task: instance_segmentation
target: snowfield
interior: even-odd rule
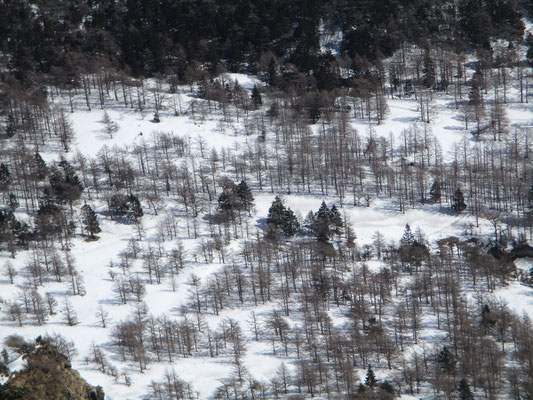
[[[0,254],[0,268],[9,260],[19,272],[13,285],[4,274],[0,279],[1,318],[0,323],[0,342],[13,333],[32,341],[38,335],[60,334],[74,343],[78,353],[73,360],[73,365],[90,384],[103,386],[108,400],[142,399],[150,393],[151,381],[164,381],[165,372],[172,367],[180,378],[191,384],[199,399],[210,399],[217,388],[234,373],[233,356],[225,354],[215,357],[200,351],[188,357],[176,357],[173,363],[153,361],[141,373],[134,362],[123,361],[112,344],[111,334],[114,324],[134,315],[141,303],[132,300],[123,305],[117,297],[115,287],[121,273],[120,256],[128,247],[131,240],[142,236],[141,247],[168,252],[180,242],[185,252],[184,266],[172,280],[166,276],[160,284],[147,284],[143,300],[150,314],[178,320],[183,317],[194,296],[191,281],[193,274],[204,284],[218,271],[241,261],[240,254],[245,240],[242,236],[227,243],[224,263],[216,255],[206,263],[198,246],[209,236],[208,223],[199,217],[197,239],[186,233],[191,229],[174,199],[164,197],[157,216],[145,201],[141,226],[114,221],[108,216],[106,200],[92,192],[90,202],[94,206],[102,230],[97,241],[88,241],[79,233],[67,246],[83,281],[86,293],[82,296],[71,296],[68,278],[63,282],[46,281],[38,290],[42,296],[49,292],[57,301],[56,311],[43,326],[27,322],[21,327],[7,314],[8,302],[20,295],[20,287],[27,279],[22,271],[31,259],[30,251],[19,251],[13,260],[7,252]],[[265,107],[226,123],[220,108],[204,117],[190,112],[191,104],[203,104],[188,87],[181,87],[178,94],[165,93],[164,107],[159,111],[160,123],[153,122],[154,111],[148,106],[142,113],[111,99],[104,109],[119,128],[111,137],[103,131],[103,111],[94,100],[92,111],[87,110],[81,95],[75,97],[75,111],[69,115],[75,135],[69,153],[61,153],[43,148],[41,154],[47,163],[59,160],[61,154],[69,159],[78,153],[90,159],[117,148],[140,148],[154,133],[161,132],[182,138],[196,154],[216,152],[219,156],[227,151],[238,155],[240,149],[256,145],[260,132],[247,135],[245,124],[264,113]],[[403,212],[395,201],[383,196],[355,206],[347,193],[343,206],[339,208],[344,219],[352,226],[358,247],[372,244],[377,230],[387,243],[399,241],[408,223],[414,231],[421,231],[433,249],[438,240],[452,236],[467,238],[473,234],[488,238],[494,230],[490,222],[465,213],[458,216],[450,211],[449,203],[406,205]],[[401,142],[404,130],[412,129],[414,122],[419,130],[428,130],[438,140],[445,161],[453,161],[458,148],[477,145],[476,139],[466,130],[451,95],[435,94],[431,107],[431,124],[420,122],[419,102],[413,98],[388,99],[389,113],[381,124],[350,118],[350,123],[362,136],[372,134]],[[291,371],[297,370],[293,355],[284,356],[281,344],[265,339],[255,341],[251,321],[254,312],[261,324],[283,305],[274,302],[254,306],[234,304],[218,313],[205,313],[202,323],[214,332],[227,317],[238,322],[248,343],[243,362],[244,368],[257,380],[266,382],[275,377],[283,363]],[[246,226],[252,236],[264,231],[269,208],[276,195],[280,195],[302,222],[310,211],[316,211],[323,201],[339,206],[339,198],[316,193],[272,193],[267,183],[261,191],[255,183],[252,188],[256,203]],[[526,313],[533,319],[533,289],[514,280],[508,286],[499,288],[493,293],[519,314]],[[512,128],[530,126],[533,116],[529,105],[517,103],[515,87],[506,106]],[[161,241],[157,231],[166,214],[179,213],[177,239]],[[116,377],[101,372],[91,359],[95,345],[119,371]],[[440,340],[433,320],[422,320],[421,337],[429,347]],[[220,79],[238,81],[250,94],[254,85],[262,85],[257,78],[239,74],[228,74]],[[67,326],[62,310],[66,299],[73,305],[79,324]],[[328,312],[335,326],[342,327],[349,319],[332,304]],[[141,260],[135,260],[127,273],[147,278]],[[384,265],[382,261],[371,259],[366,261],[371,271],[379,271]],[[533,266],[533,259],[523,259],[516,263],[519,269],[526,271]],[[103,328],[97,313],[100,306],[108,314],[107,327]],[[390,378],[393,374],[386,369],[376,369],[376,375],[381,380]],[[9,364],[12,371],[21,368],[22,360],[18,359]],[[183,112],[176,116],[171,105],[179,102]],[[403,394],[401,399],[412,400],[423,396]],[[366,368],[358,368],[359,378],[364,381]],[[67,104],[67,98],[55,98],[57,104]],[[291,324],[299,324],[290,315],[286,320]],[[67,252],[59,248],[58,253],[64,256]],[[407,352],[422,348],[413,346]],[[319,122],[312,130],[321,129]]]

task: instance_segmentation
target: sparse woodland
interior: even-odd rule
[[[1,325],[38,329],[60,324],[73,329],[83,323],[73,302],[95,289],[85,283],[87,268],[104,270],[111,297],[94,305],[94,323],[107,331],[107,340],[92,343],[90,351],[77,358],[128,388],[134,374],[150,374],[152,366],[165,365],[165,372],[139,393],[139,399],[199,399],[195,383],[181,378],[174,367],[186,359],[217,360],[231,368],[212,395],[213,399],[392,399],[405,395],[441,399],[525,399],[533,397],[533,324],[527,314],[520,315],[492,293],[513,282],[533,287],[533,270],[516,269],[515,259],[533,255],[533,178],[531,122],[513,121],[507,113],[511,106],[530,117],[533,39],[525,32],[530,3],[465,0],[376,5],[372,2],[270,2],[229,3],[162,1],[152,8],[145,1],[80,1],[68,9],[59,2],[0,4],[0,31],[13,40],[1,39],[2,79],[0,86],[0,245],[3,279],[0,287],[15,288],[7,298],[0,292]],[[424,232],[408,224],[395,240],[387,240],[377,228],[371,243],[357,240],[358,226],[346,216],[350,208],[372,209],[377,201],[385,201],[393,214],[427,207],[457,221],[457,234],[430,241]],[[150,119],[154,127],[166,119],[183,118],[221,134],[244,138],[240,145],[217,147],[201,136],[155,129],[150,133],[134,132],[135,140],[114,144],[121,124],[111,116],[110,110]],[[106,265],[91,265],[73,255],[78,244],[99,245],[104,223],[128,232]],[[71,116],[79,112],[99,112],[101,135],[110,142],[93,156],[78,148]],[[453,110],[462,138],[444,151],[431,125],[442,109]],[[414,106],[418,114],[402,131],[378,136],[375,128],[386,122],[392,102]],[[256,378],[247,367],[247,356],[255,345],[281,363],[275,374],[267,379]],[[146,298],[163,286],[186,299],[164,314]],[[289,207],[290,196],[311,196],[325,200],[304,216]],[[232,27],[206,23],[213,8],[222,21],[243,18],[249,23]],[[253,89],[244,87],[226,72],[248,73],[257,77]],[[324,36],[342,36],[336,53],[322,49]],[[69,359],[77,356],[69,340],[56,336],[55,341]],[[128,306],[127,318],[112,319],[110,311]],[[258,199],[269,195],[268,212],[258,213]],[[165,33],[175,16],[186,21]],[[188,28],[193,41],[178,41]],[[166,15],[160,27],[155,28],[157,16]],[[232,312],[246,313],[246,319],[232,317]],[[6,350],[0,369],[10,363]],[[366,129],[356,129],[353,122],[363,123]]]

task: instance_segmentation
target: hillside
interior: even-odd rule
[[[79,375],[77,371],[72,370],[69,359],[55,346],[50,343],[40,340],[37,346],[33,346],[29,343],[20,343],[29,350],[23,351],[24,367],[13,375],[0,389],[0,398],[5,399],[14,399],[69,400],[73,399],[88,400],[103,400],[105,395],[100,387],[96,388],[89,386]]]
[[[359,31],[363,20],[380,20],[366,1],[348,13],[345,2],[317,2],[316,9],[299,10],[306,4],[272,2],[269,12],[254,11],[262,2],[219,6],[220,25],[208,25],[209,2],[204,2],[162,41],[173,2],[157,2],[169,15],[138,2],[88,1],[68,13],[55,2],[21,2],[13,12],[22,23],[10,25],[0,18],[0,29],[28,44],[29,59],[14,51],[16,41],[3,41],[2,120],[0,137],[0,337],[15,384],[25,386],[30,379],[11,337],[14,333],[31,342],[38,336],[51,337],[64,355],[50,355],[61,364],[47,390],[72,379],[71,398],[83,399],[90,386],[101,386],[107,399],[448,399],[459,398],[522,399],[533,395],[533,268],[532,257],[533,191],[530,32],[527,2],[494,2],[490,11],[474,14],[474,1],[460,1],[455,14],[444,2],[410,2],[383,10],[388,19]],[[267,36],[260,69],[253,70],[250,47],[238,57],[241,34],[220,21],[254,13],[278,21],[286,6],[299,11],[267,35],[263,25],[244,26],[246,37]],[[82,52],[92,63],[97,55],[110,58],[103,64],[78,63],[67,85],[65,67],[49,65],[47,47],[63,54]],[[128,34],[141,35],[123,21],[136,21],[146,35],[135,50],[138,58],[126,53]],[[24,37],[25,21],[36,29],[49,27],[44,45]],[[175,49],[187,24],[198,24],[189,49]],[[478,32],[464,23],[490,18],[490,29]],[[163,62],[187,63],[187,74],[167,71]],[[91,48],[93,34],[107,35],[107,49]],[[405,37],[392,42],[384,26],[405,31]],[[417,13],[417,25],[403,16],[407,11]],[[216,55],[204,48],[222,44],[222,52]],[[61,27],[46,22],[59,12]],[[447,31],[457,32],[452,43],[442,39]],[[145,49],[160,50],[161,60]],[[359,49],[354,44],[379,47]]]

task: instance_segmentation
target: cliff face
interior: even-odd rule
[[[26,356],[27,367],[16,373],[10,381],[13,387],[26,388],[26,392],[22,398],[25,400],[104,400],[104,393],[101,387],[92,387],[82,378],[78,372],[72,369],[70,364],[65,356],[57,351],[54,346],[47,344],[43,344],[30,354]]]

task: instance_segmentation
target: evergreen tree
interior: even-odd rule
[[[365,385],[372,389],[377,386],[377,384],[378,380],[377,380],[373,371],[371,367],[371,365],[369,365],[367,371],[367,373],[365,379]]]
[[[435,179],[430,190],[430,198],[433,203],[439,202],[440,204],[441,196],[441,185],[439,180]]]
[[[448,349],[448,348],[444,346],[442,351],[438,354],[437,358],[437,362],[440,368],[447,373],[450,374],[454,372],[456,363],[455,359],[452,354]]]
[[[343,233],[342,230],[344,226],[344,223],[341,215],[339,211],[335,205],[334,204],[331,206],[330,213],[330,228],[335,234],[340,235]]]
[[[481,320],[480,324],[483,329],[487,334],[489,330],[489,329],[493,327],[496,323],[496,322],[494,318],[488,305],[486,304],[482,306],[481,315]]]
[[[428,256],[429,252],[427,247],[423,241],[423,236],[424,235],[420,234],[420,240],[417,240],[411,230],[409,224],[406,224],[405,230],[403,235],[400,241],[399,250],[399,254],[401,262],[405,265],[412,266],[419,266],[424,259]]]
[[[36,152],[33,158],[30,163],[30,168],[32,177],[38,181],[44,180],[48,174],[49,170],[47,165],[38,152]]]
[[[412,232],[409,224],[406,224],[403,236],[400,240],[400,247],[408,247],[412,246],[415,242],[415,238]]]
[[[6,134],[8,138],[12,138],[17,132],[17,126],[16,121],[13,114],[11,113],[10,113],[7,118],[6,125]]]
[[[39,202],[39,207],[35,221],[36,229],[39,235],[43,237],[50,235],[58,235],[62,230],[62,226],[64,223],[64,217],[63,212],[59,205],[55,201],[47,187],[44,189],[43,196]]]
[[[94,238],[97,233],[101,232],[101,231],[96,215],[94,211],[89,205],[85,204],[81,209],[82,215],[82,222],[86,231],[90,234],[90,238]]]
[[[11,236],[11,227],[15,218],[13,213],[9,210],[0,210],[0,242],[5,241],[6,241],[9,236],[10,234]]]
[[[458,388],[459,400],[474,400],[474,396],[466,379],[463,378],[459,383]]]
[[[267,223],[276,227],[282,231],[285,235],[289,236],[293,236],[299,231],[300,227],[299,223],[294,213],[290,208],[286,208],[283,203],[279,196],[276,196],[274,200],[269,209]]]
[[[8,206],[11,211],[15,211],[19,206],[20,205],[19,201],[17,197],[14,193],[9,193],[8,198]]]
[[[459,213],[465,210],[467,206],[464,200],[464,196],[462,191],[458,188],[455,192],[452,198],[452,207],[451,205],[452,210],[458,213]]]
[[[314,124],[318,122],[320,118],[322,113],[321,108],[321,101],[319,93],[315,93],[315,94],[312,98],[311,102],[309,105],[308,110],[309,118],[311,123]]]
[[[476,131],[473,133],[478,137],[481,133],[482,123],[485,116],[485,107],[484,100],[482,95],[484,84],[483,74],[479,70],[479,68],[476,70],[472,79],[472,85],[471,90],[469,94],[469,100],[468,104],[473,112],[476,124]]]
[[[234,211],[236,205],[235,202],[235,197],[231,191],[231,190],[225,188],[219,196],[218,201],[218,205],[219,215],[223,217],[224,219],[229,220],[233,220],[235,216]]]
[[[277,64],[273,57],[271,57],[269,63],[267,71],[267,83],[272,87],[276,86],[277,84],[278,79],[277,74]]]
[[[251,96],[252,103],[253,103],[255,108],[259,108],[262,104],[262,97],[260,92],[257,86],[255,85],[254,85]]]
[[[129,201],[128,197],[122,194],[114,194],[109,200],[109,210],[111,214],[117,216],[121,217],[127,215],[129,207],[128,201]]]
[[[315,218],[313,211],[309,211],[309,212],[305,218],[303,223],[305,228],[310,234],[314,234]]]
[[[246,182],[243,180],[235,187],[235,192],[238,197],[239,201],[239,207],[249,212],[253,207],[254,199],[253,195]]]
[[[267,224],[271,224],[278,227],[282,225],[285,214],[285,207],[280,197],[276,196],[269,209],[268,213]]]
[[[131,217],[136,221],[144,215],[143,212],[139,199],[134,195],[130,195],[128,199],[128,215]]]
[[[328,242],[330,234],[330,223],[331,213],[326,204],[324,200],[319,209],[315,214],[314,219],[315,223],[314,224],[314,229],[315,235],[319,241],[324,242]]]
[[[291,209],[287,208],[284,212],[283,217],[283,221],[280,227],[283,233],[288,236],[294,236],[300,229],[300,225],[295,215]]]
[[[84,188],[73,167],[66,160],[62,159],[59,163],[60,168],[54,167],[50,168],[49,180],[54,196],[59,203],[69,203],[72,207],[72,202],[79,199]]]
[[[433,88],[435,84],[435,71],[433,61],[430,55],[429,50],[426,50],[423,62],[423,85],[427,88]]]
[[[0,191],[6,191],[12,181],[11,173],[10,173],[8,168],[6,164],[1,162],[0,167]]]

